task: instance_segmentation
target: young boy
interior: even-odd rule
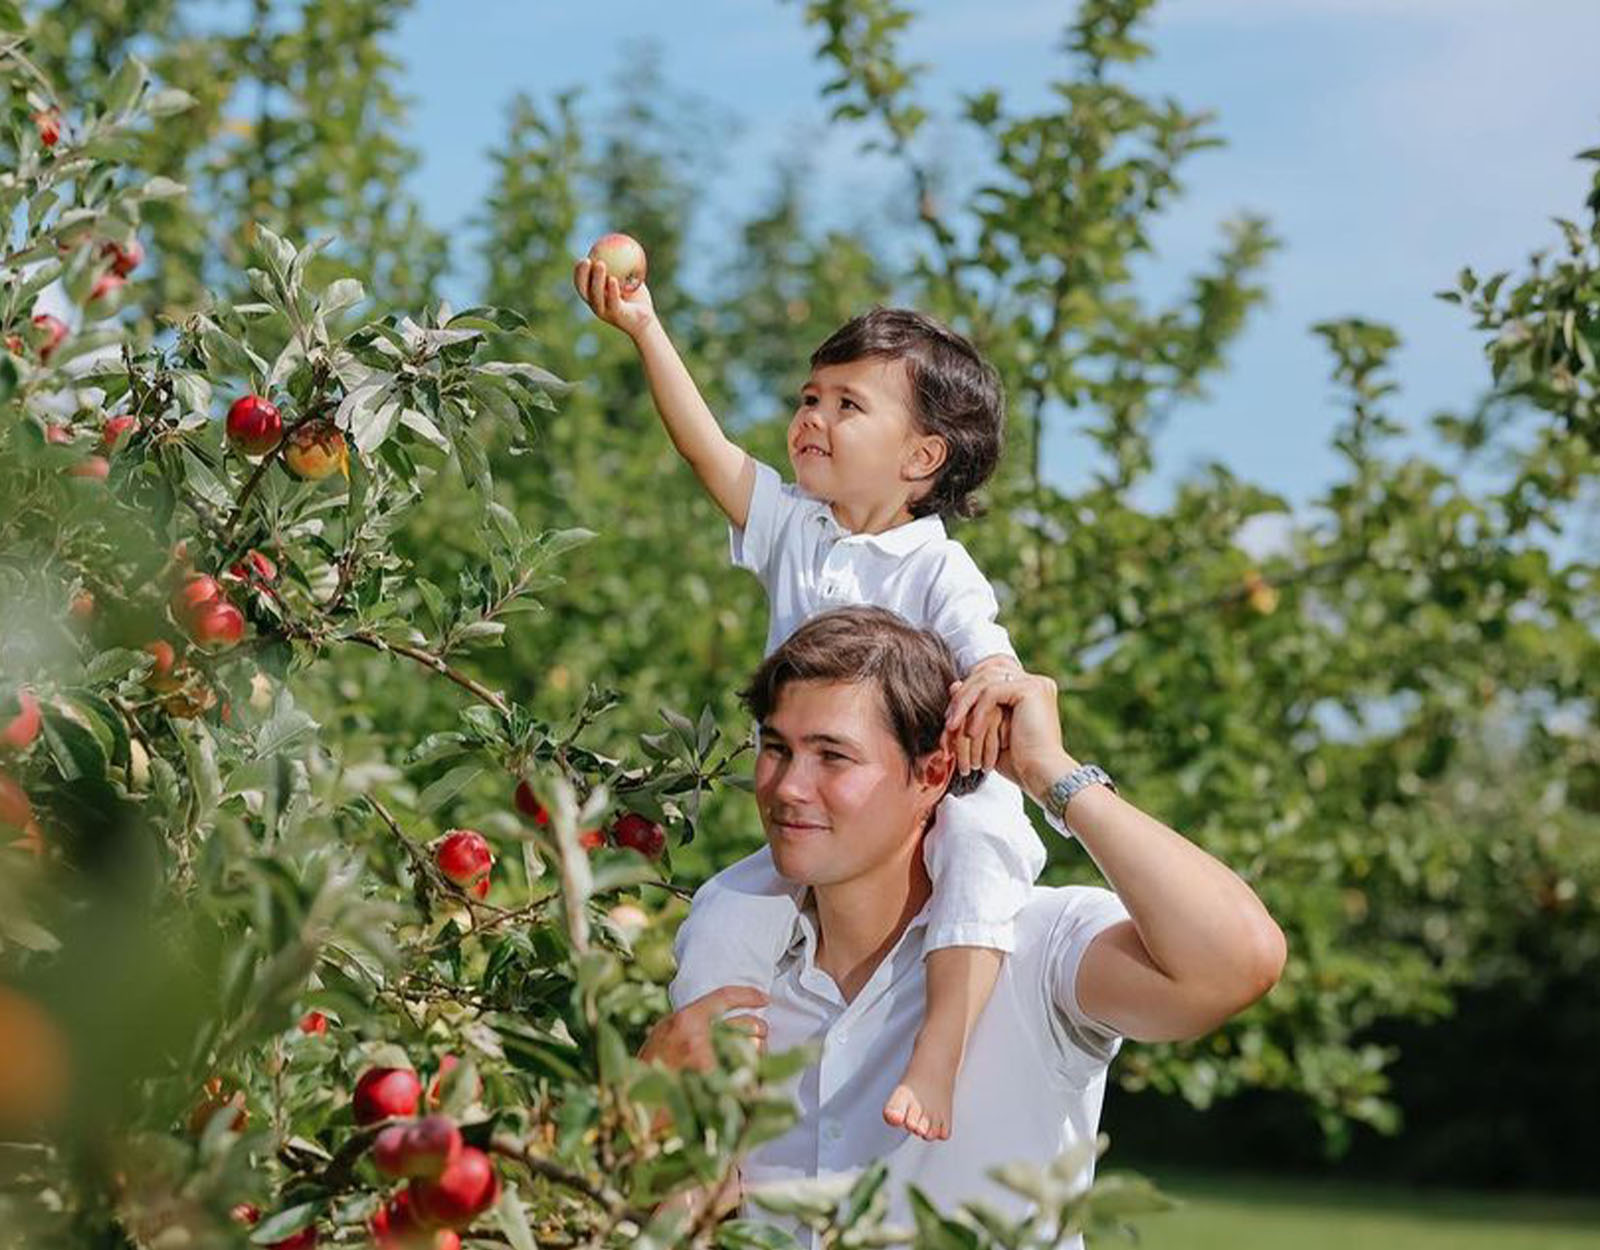
[[[907,310],[876,309],[836,331],[816,352],[787,438],[797,486],[789,487],[725,436],[663,329],[643,283],[624,291],[602,262],[584,259],[575,266],[574,285],[598,317],[628,334],[640,353],[658,413],[675,446],[730,522],[733,562],[760,577],[769,599],[768,655],[811,614],[851,604],[876,604],[942,635],[967,678],[980,669],[1001,679],[1023,672],[996,617],[996,596],[964,548],[945,535],[942,518],[974,514],[973,492],[993,473],[1003,432],[1003,395],[997,374],[966,340],[928,317]],[[907,1069],[882,1111],[886,1121],[930,1141],[949,1138],[955,1082],[968,1037],[995,986],[1004,952],[1013,948],[1013,921],[1043,867],[1044,851],[1025,814],[1021,791],[991,770],[1001,748],[999,715],[952,727],[960,776],[938,808],[924,848],[931,881],[925,1015]],[[699,891],[678,938],[680,973],[670,992],[677,1007],[725,984],[747,984],[766,991],[793,935],[799,899],[763,850],[720,872]]]

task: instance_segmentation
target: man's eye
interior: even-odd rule
[[[849,762],[849,757],[839,752],[831,751],[824,751],[820,753],[824,760],[830,762]]]
[[[760,751],[765,754],[781,756],[787,755],[787,749],[780,744],[772,742],[765,742],[760,745]]]

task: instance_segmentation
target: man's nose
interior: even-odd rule
[[[774,780],[772,795],[778,801],[788,803],[806,802],[813,793],[809,772],[803,761],[790,759],[783,764]]]

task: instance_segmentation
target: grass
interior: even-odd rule
[[[1145,1173],[1167,1194],[1185,1204],[1178,1210],[1138,1220],[1141,1250],[1558,1250],[1600,1250],[1600,1199],[1417,1190],[1342,1182],[1234,1176],[1159,1169]],[[1096,1250],[1108,1250],[1117,1243],[1100,1240]]]

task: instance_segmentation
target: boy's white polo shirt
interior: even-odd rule
[[[805,621],[826,610],[868,604],[893,610],[916,626],[937,632],[951,648],[963,674],[987,656],[1002,654],[1015,657],[1006,630],[997,623],[998,604],[992,587],[960,542],[950,539],[938,516],[922,517],[879,534],[857,534],[840,527],[827,504],[782,481],[773,467],[758,462],[745,528],[730,527],[731,562],[758,575],[769,599],[769,628],[765,651],[768,655]]]
[[[809,909],[797,918],[795,943],[779,968],[766,1014],[769,1050],[779,1052],[806,1043],[819,1044],[820,1058],[787,1087],[802,1117],[787,1134],[754,1150],[740,1173],[746,1195],[764,1183],[849,1176],[880,1158],[888,1159],[892,1220],[910,1224],[904,1188],[914,1184],[943,1209],[981,1198],[1011,1215],[1021,1215],[1028,1203],[987,1176],[989,1169],[1010,1162],[1048,1163],[1074,1144],[1095,1139],[1109,1064],[1121,1039],[1083,1013],[1075,987],[1083,954],[1105,928],[1129,917],[1122,902],[1106,888],[1037,888],[1017,920],[1017,943],[973,1032],[958,1081],[952,1138],[946,1142],[926,1143],[884,1123],[881,1109],[905,1068],[925,1007],[923,940],[927,909],[912,923],[854,1000],[847,1005],[831,977],[816,967],[817,922]],[[809,1244],[803,1229],[746,1199],[743,1216],[778,1224]]]

